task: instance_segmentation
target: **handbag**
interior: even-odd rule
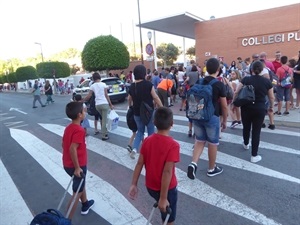
[[[253,104],[255,103],[255,91],[253,86],[251,85],[244,85],[240,91],[239,92],[236,98],[234,99],[233,104],[237,107],[246,106],[244,105]]]
[[[226,93],[226,99],[228,100],[232,100],[233,98],[234,93],[233,92],[232,88],[231,88],[226,80],[227,79],[221,78],[223,79]]]

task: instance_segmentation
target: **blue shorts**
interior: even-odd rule
[[[193,121],[194,129],[195,136],[197,141],[201,141],[205,142],[206,141],[212,144],[216,144],[217,145],[219,144],[220,126],[220,120],[218,116],[214,115],[213,115],[210,120],[206,122],[202,121],[196,120]]]
[[[167,199],[168,199],[172,212],[168,221],[170,223],[175,221],[176,216],[177,202],[177,198],[178,194],[177,191],[177,187],[174,188],[169,190],[168,193]],[[148,188],[147,187],[148,192],[152,198],[153,197],[158,203],[160,196],[160,191],[155,191]],[[165,221],[167,214],[168,213],[165,213],[161,212],[161,215],[162,221]]]
[[[82,178],[75,176],[74,174],[75,170],[75,168],[70,168],[64,167],[65,172],[66,171],[68,175],[72,177],[74,175],[73,183],[72,188],[72,189],[74,193],[76,192],[78,188]],[[85,166],[81,167],[80,168],[82,169],[85,176],[84,179],[84,181],[79,191],[79,193],[83,191],[85,184],[85,179],[87,171],[87,167]]]
[[[283,97],[285,101],[285,102],[290,101],[290,88],[286,88],[279,86],[277,86],[276,99],[279,101],[283,101]]]

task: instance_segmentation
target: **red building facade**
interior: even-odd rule
[[[195,27],[196,53],[196,60],[201,65],[204,60],[211,57],[217,57],[222,59],[228,63],[237,59],[239,56],[243,59],[250,57],[255,53],[266,52],[268,56],[268,59],[275,59],[275,51],[281,51],[282,55],[286,55],[290,58],[297,58],[300,47],[300,3],[287,6],[275,8],[244,14],[206,21],[196,22]]]

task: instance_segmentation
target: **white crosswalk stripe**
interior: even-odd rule
[[[117,225],[129,224],[138,225],[146,223],[146,219],[127,197],[122,195],[117,189],[97,175],[89,171],[90,178],[87,183],[87,191],[90,197],[98,201],[93,208],[93,211],[112,224]],[[198,179],[192,181],[186,177],[186,172],[176,167],[176,173],[178,180],[178,190],[184,194],[231,213],[260,224],[278,225],[280,223],[271,218],[269,218],[254,208],[250,207],[239,201],[225,194],[213,187]],[[33,134],[13,126],[18,124],[6,123],[7,127],[12,126],[10,129],[11,136],[46,170],[62,187],[66,187],[69,179],[64,170],[61,163],[61,153]],[[105,142],[96,137],[89,136],[85,139],[89,150],[131,170],[134,169],[136,161],[129,158],[126,148],[127,142],[123,147],[109,142]],[[283,173],[239,158],[222,152],[218,152],[217,163],[242,170],[298,184],[300,184],[300,179]],[[260,144],[261,152],[265,149],[280,152],[287,154],[300,155],[298,150],[279,145],[261,141]],[[237,144],[237,149],[241,149],[241,136],[223,132],[221,142],[235,144]],[[64,126],[56,124],[49,124],[39,123],[45,130],[61,137],[65,128]],[[180,145],[180,153],[184,155],[191,156],[192,152],[193,143],[177,140]],[[131,137],[131,131],[126,127],[120,126],[110,133],[114,135],[127,138]],[[176,140],[176,133],[186,133],[188,127],[183,125],[174,124],[172,131]],[[300,133],[276,130],[276,132],[287,135],[298,137]],[[208,159],[207,147],[200,158],[207,161]],[[180,121],[186,121],[186,118],[182,116],[174,116],[174,119]],[[126,122],[126,116],[120,116],[120,122]],[[117,110],[121,114],[127,111]],[[92,128],[93,126],[93,121],[89,121]],[[0,162],[1,170],[4,165]],[[270,133],[276,133],[273,131],[266,131]],[[130,187],[123,187],[127,190]],[[142,173],[144,176],[144,169]]]

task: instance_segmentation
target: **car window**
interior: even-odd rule
[[[103,80],[102,83],[103,81],[106,85],[110,85],[121,84],[122,83],[121,80],[115,79],[111,79],[107,80]]]
[[[87,80],[83,81],[80,85],[80,88],[85,87],[89,87],[89,80]]]

